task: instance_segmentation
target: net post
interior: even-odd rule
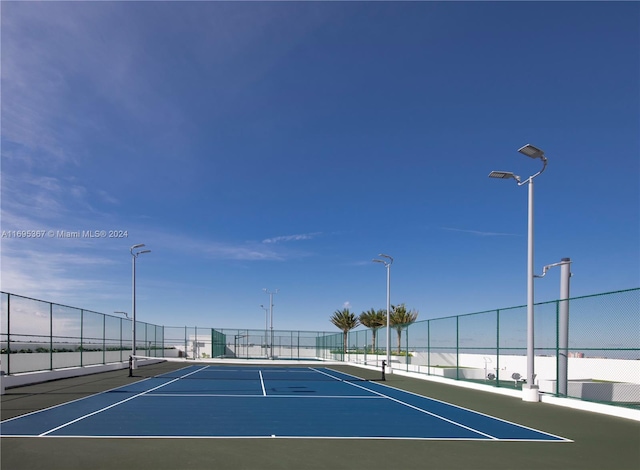
[[[383,360],[382,363],[382,375],[381,379],[382,381],[386,381],[385,375],[386,361],[387,360]]]
[[[133,377],[133,357],[131,354],[129,357],[129,377]]]

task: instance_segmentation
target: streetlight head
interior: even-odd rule
[[[393,258],[391,256],[384,254],[380,253],[379,256],[386,258],[390,260],[390,264],[394,263],[393,262]]]
[[[381,264],[386,264],[386,262],[382,260],[376,259],[371,260],[374,262],[383,263]]]
[[[522,154],[534,159],[538,158],[543,159],[544,159],[544,151],[530,144],[528,144],[517,150]]]
[[[499,171],[492,171],[488,176],[491,178],[504,179],[508,179],[512,178],[519,182],[521,180],[518,176],[511,172]]]
[[[144,250],[137,253],[138,255],[140,254],[149,253],[152,251],[150,250]]]
[[[131,247],[131,250],[143,247],[146,245],[144,244],[136,244]]]

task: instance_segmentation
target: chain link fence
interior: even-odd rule
[[[290,330],[217,329],[190,327],[165,327],[165,346],[174,350],[178,357],[183,357],[197,359],[216,358],[269,359],[287,359],[318,360],[317,339],[330,334],[326,332]]]
[[[111,363],[127,361],[132,349],[132,320],[125,317],[119,317],[2,292],[0,296],[1,309],[0,316],[0,373],[5,374],[13,374]],[[143,322],[136,321],[136,344],[137,354],[152,356],[162,356],[164,346],[163,327]]]
[[[333,360],[379,366],[386,357],[389,344],[392,368],[416,373],[503,387],[521,389],[526,376],[527,314],[525,306],[508,308],[420,321],[407,325],[391,326],[388,340],[386,328],[353,330],[347,333],[346,350],[343,333],[285,330],[216,329],[199,327],[172,327],[136,322],[136,354],[157,357],[213,358]],[[542,393],[631,407],[640,408],[640,288],[535,304],[535,380]],[[1,292],[0,339],[0,370],[4,375],[126,361],[131,351],[132,323],[130,319],[57,304]],[[564,301],[569,305],[568,325],[561,325],[560,307]],[[566,345],[559,339],[564,326],[569,330],[569,339]]]
[[[535,380],[543,393],[629,407],[640,408],[640,288],[535,304],[534,317],[534,357]],[[386,338],[386,328],[377,329],[375,347],[373,341],[373,330],[357,330],[348,332],[347,351],[343,345],[343,332],[318,339],[324,359],[348,361],[377,366],[386,358],[386,345],[390,344],[392,368],[412,372],[502,387],[521,389],[527,374],[527,307],[521,306],[420,321],[407,325],[398,325],[391,328],[390,343]],[[562,330],[560,311],[562,302],[567,302],[569,309],[568,325],[569,339],[566,348],[560,338]]]

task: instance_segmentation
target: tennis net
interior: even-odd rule
[[[136,367],[133,367],[133,361],[130,361],[129,375],[135,377],[157,377],[173,379],[204,380],[278,380],[295,382],[306,381],[368,381],[381,379],[381,372],[368,369],[355,369],[339,363],[316,361],[231,360],[197,360],[177,358],[161,358],[141,356],[134,356]]]

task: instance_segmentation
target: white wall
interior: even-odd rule
[[[620,382],[640,384],[640,360],[631,360],[594,358],[568,358],[568,380],[595,380],[613,382]],[[483,377],[476,377],[477,373],[470,374],[467,378],[483,378],[485,369],[488,373],[495,373],[498,367],[500,380],[510,380],[513,373],[519,373],[522,377],[526,377],[526,356],[500,355],[498,363],[497,355],[459,354],[459,367],[478,369],[483,372]],[[427,374],[427,364],[431,365],[431,374],[441,375],[436,368],[456,368],[456,353],[431,353],[430,363],[425,352],[412,352],[409,360],[410,370]],[[536,381],[545,380],[555,380],[557,373],[556,357],[535,356],[535,365]],[[379,365],[386,356],[366,354],[366,363],[364,354],[350,354],[344,356],[344,360],[365,364],[376,365],[376,360]],[[392,356],[392,367],[397,368],[406,368],[406,358],[402,356]],[[331,359],[340,360],[341,355],[331,355]]]
[[[103,356],[103,351],[82,352],[82,359],[80,352],[32,353],[13,353],[8,360],[7,354],[0,354],[0,370],[6,375],[10,364],[10,369],[12,375],[26,372],[45,371],[51,369],[51,361],[53,357],[53,369],[59,369],[80,366],[81,360],[83,366],[94,365],[124,361],[127,362],[130,354],[129,350],[121,351],[106,351]],[[144,354],[147,350],[139,350],[139,354]],[[167,357],[169,357],[171,350],[167,350]],[[162,351],[157,351],[158,356],[162,354]]]
[[[109,364],[99,365],[94,365],[86,367],[74,367],[56,370],[52,370],[29,373],[14,375],[4,375],[0,376],[0,394],[4,394],[6,388],[38,383],[64,378],[80,376],[103,372],[128,368],[128,360],[125,362],[117,362]],[[155,360],[146,360],[144,365],[153,364]]]

